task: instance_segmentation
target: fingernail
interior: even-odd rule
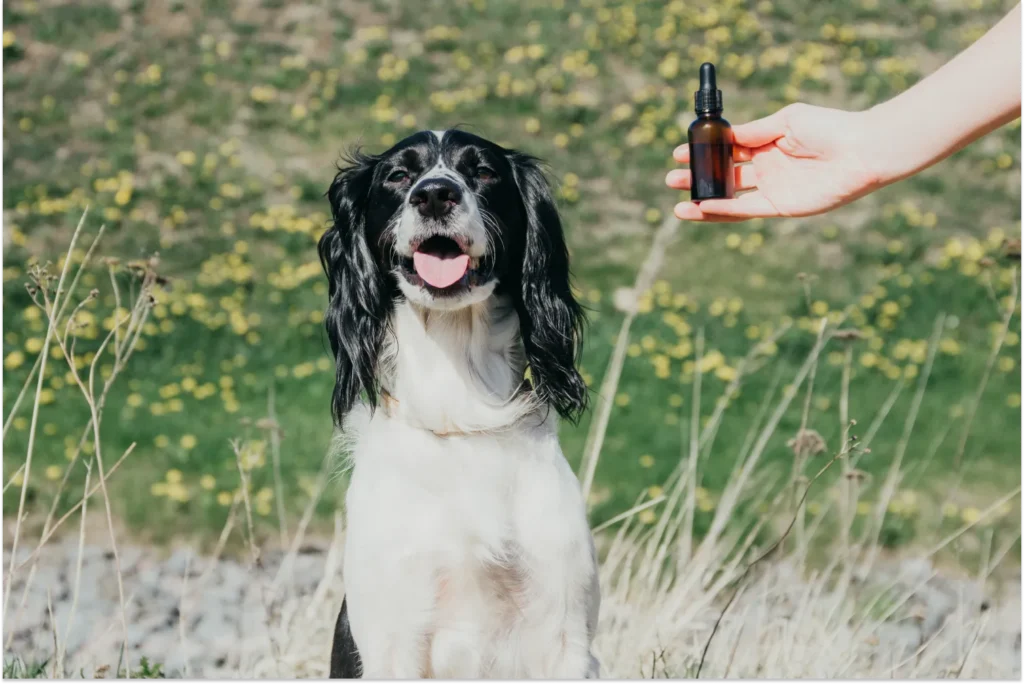
[[[688,148],[688,145],[684,144],[685,145],[681,145],[677,146],[673,152],[674,155],[678,155],[682,153],[683,150]]]

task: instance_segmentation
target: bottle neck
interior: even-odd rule
[[[712,110],[710,111],[706,110],[696,112],[698,119],[714,119],[721,118],[722,110]]]

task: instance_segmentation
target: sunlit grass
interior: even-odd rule
[[[789,390],[785,380],[812,347],[821,319],[852,327],[849,413],[875,409],[900,394],[862,461],[864,497],[876,498],[897,446],[936,317],[945,314],[928,392],[924,396],[906,466],[882,541],[909,544],[927,519],[951,525],[982,510],[992,487],[1020,478],[1020,317],[1012,316],[983,388],[981,383],[1015,276],[1003,242],[1020,237],[1018,123],[928,173],[826,218],[717,228],[683,226],[664,250],[661,270],[643,292],[625,292],[676,196],[660,183],[689,118],[697,64],[708,58],[720,64],[728,118],[741,121],[797,99],[860,108],[903,89],[962,47],[1009,7],[1004,3],[851,3],[455,2],[439,13],[396,3],[390,13],[324,6],[281,29],[275,2],[246,15],[212,2],[195,12],[131,9],[132,24],[110,6],[4,4],[6,175],[3,356],[5,405],[12,405],[45,344],[46,319],[22,288],[32,267],[64,252],[69,229],[89,203],[95,224],[108,224],[104,253],[113,259],[83,271],[81,287],[100,291],[76,313],[75,364],[87,365],[123,310],[110,279],[122,286],[157,252],[162,279],[135,348],[134,364],[109,394],[103,448],[115,454],[137,444],[112,487],[114,514],[150,537],[171,538],[183,517],[211,544],[241,493],[231,440],[242,436],[256,530],[272,535],[282,516],[297,515],[313,491],[331,432],[328,412],[332,365],[319,327],[327,294],[313,247],[329,216],[323,195],[342,147],[359,142],[377,151],[414,130],[466,123],[482,135],[547,157],[569,231],[578,295],[591,311],[583,377],[599,393],[629,300],[637,311],[616,386],[589,498],[596,524],[630,509],[638,494],[663,485],[689,436],[693,377],[703,376],[702,416],[727,403],[693,514],[700,529],[725,487],[765,396]],[[39,406],[35,456],[26,502],[49,501],[62,481],[81,490],[86,472],[71,460],[89,413],[69,372],[48,370],[41,387],[5,418],[5,468],[14,487],[31,429],[27,405]],[[762,456],[765,469],[788,479],[793,457],[786,444],[804,420],[836,415],[846,350],[824,349],[810,404],[795,403]],[[286,442],[275,484],[270,433],[258,425],[272,392]],[[562,431],[566,452],[585,475],[587,423]],[[341,501],[342,485],[326,490],[310,524],[322,528]],[[843,439],[835,422],[817,429],[830,449]],[[96,377],[109,378],[113,360],[100,356]],[[637,519],[653,527],[661,518],[649,507]],[[80,246],[70,253],[74,267],[86,258]],[[698,360],[695,341],[701,330],[706,343]],[[826,505],[812,494],[807,510]]]

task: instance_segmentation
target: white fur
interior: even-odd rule
[[[598,663],[590,652],[599,606],[596,559],[578,483],[559,447],[555,412],[537,404],[530,393],[516,394],[525,364],[516,313],[508,303],[493,297],[455,311],[437,311],[407,301],[399,303],[391,322],[392,334],[381,365],[381,382],[397,403],[372,413],[361,405],[350,414],[345,425],[353,468],[347,499],[348,524],[344,566],[351,628],[367,678],[578,678],[598,676]]]
[[[493,251],[490,235],[485,228],[483,216],[476,196],[466,184],[461,175],[445,166],[443,159],[439,156],[437,163],[429,170],[408,191],[403,201],[403,208],[395,226],[395,249],[400,255],[408,257],[413,255],[412,242],[431,230],[424,226],[422,217],[407,201],[418,185],[433,179],[445,178],[454,182],[461,187],[463,200],[454,210],[446,229],[446,233],[460,235],[468,241],[466,252],[473,260],[472,268],[484,254]],[[425,289],[411,284],[400,274],[396,274],[400,289],[409,301],[433,309],[456,310],[484,302],[491,296],[498,282],[494,277],[483,285],[475,287],[455,297],[438,298]],[[433,131],[440,141],[444,132]]]

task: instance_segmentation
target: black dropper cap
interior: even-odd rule
[[[704,62],[700,68],[700,89],[694,93],[695,103],[695,110],[697,114],[720,114],[723,109],[722,91],[717,89],[715,67],[711,62]]]

